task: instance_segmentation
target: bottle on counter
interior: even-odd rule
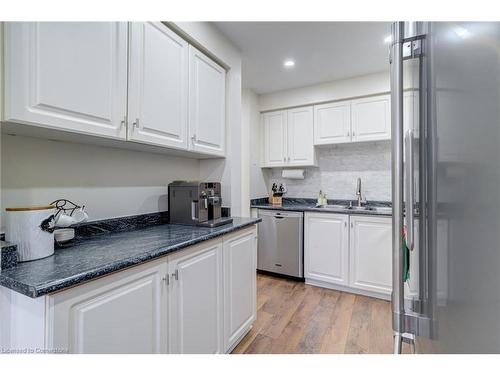
[[[327,201],[326,194],[321,191],[320,189],[317,201],[317,206],[323,206],[327,204]]]

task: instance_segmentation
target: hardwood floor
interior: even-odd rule
[[[252,329],[233,351],[233,353],[258,353],[262,354],[273,353],[392,353],[391,305],[388,301],[311,286],[295,281],[257,274],[257,319]]]

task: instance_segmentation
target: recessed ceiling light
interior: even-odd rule
[[[392,39],[392,35],[390,35],[384,38],[384,43],[388,44],[391,43]]]
[[[294,66],[295,66],[295,62],[293,61],[294,60],[288,59],[283,62],[285,63],[283,63],[286,68],[290,68]]]

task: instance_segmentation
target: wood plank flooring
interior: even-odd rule
[[[298,353],[392,353],[391,305],[387,301],[306,285],[300,282],[259,274],[257,274],[257,319],[252,329],[232,352],[237,354]]]

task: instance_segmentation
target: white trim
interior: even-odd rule
[[[391,301],[391,294],[387,294],[376,292],[355,288],[326,282],[307,278],[305,280],[305,284],[319,287],[336,290],[344,292],[366,296],[376,298],[387,300]]]

